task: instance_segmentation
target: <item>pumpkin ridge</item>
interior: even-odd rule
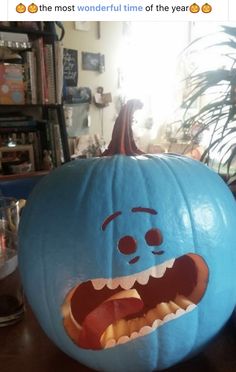
[[[139,172],[141,176],[140,178],[142,181],[143,183],[141,188],[140,186],[140,189],[145,190],[149,189],[147,188],[148,182],[148,178],[146,177],[145,170],[143,166],[144,164],[142,163],[146,161],[145,159],[146,155],[145,154],[143,161],[137,162],[136,163],[136,168]],[[153,205],[153,201],[151,199],[151,195],[148,194],[150,193],[146,193],[145,196],[145,201],[143,201],[143,205],[151,206]],[[150,217],[150,222],[151,220],[151,215]]]
[[[50,306],[50,295],[48,292],[48,286],[46,286],[47,281],[47,277],[46,262],[45,258],[46,256],[44,253],[44,248],[42,244],[42,248],[40,251],[40,258],[42,263],[43,271],[43,279],[41,283],[43,292],[42,297],[44,299],[47,309],[49,316],[49,323],[54,334],[54,335],[59,336],[59,331],[57,334],[57,328],[55,324],[54,325],[55,318],[52,313],[52,310]]]
[[[182,196],[188,211],[188,217],[190,221],[191,225],[192,236],[193,244],[194,247],[197,247],[196,242],[197,244],[196,233],[196,232],[194,228],[194,222],[192,216],[191,210],[190,209],[190,205],[184,189],[181,182],[179,180],[174,170],[167,160],[164,157],[163,159],[164,161],[166,166],[169,170],[172,175],[172,177],[175,181],[178,186],[180,191],[181,191]],[[179,161],[183,164],[185,162],[178,156],[176,156]]]
[[[149,161],[152,161],[153,166],[159,168],[160,166],[160,161],[162,157],[163,156],[155,155],[145,154],[145,158],[148,158]],[[142,163],[141,161],[139,166],[141,171],[142,178],[145,180],[145,186],[148,185],[148,177],[146,177],[145,172],[146,168],[141,166],[146,165]],[[147,201],[147,205],[152,206],[153,204],[153,199],[151,193],[145,193],[147,194],[145,195],[149,197]],[[147,187],[144,188],[147,189]]]

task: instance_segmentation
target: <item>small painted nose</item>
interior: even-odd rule
[[[137,243],[135,239],[131,236],[128,236],[128,235],[121,238],[118,243],[118,248],[121,253],[125,255],[129,255],[135,253],[137,249]]]

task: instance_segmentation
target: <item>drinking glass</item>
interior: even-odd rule
[[[25,308],[24,305],[24,297],[18,267],[17,237],[20,214],[20,202],[13,198],[5,197],[0,197],[0,327],[1,327],[13,324],[17,322],[23,318]]]

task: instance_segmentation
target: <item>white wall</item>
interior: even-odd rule
[[[96,91],[97,87],[102,86],[104,87],[104,93],[111,92],[112,94],[113,102],[103,110],[104,140],[109,143],[113,127],[117,113],[115,106],[118,93],[118,69],[120,58],[120,50],[122,42],[122,22],[100,22],[100,31],[101,35],[98,39],[98,22],[90,22],[90,31],[81,31],[75,30],[74,22],[64,22],[65,32],[65,36],[63,40],[64,47],[78,50],[79,71],[78,86],[82,87],[87,86],[91,88],[93,95]],[[81,69],[81,59],[82,51],[96,53],[100,53],[105,55],[105,72],[101,73],[93,71],[86,71]],[[97,108],[94,104],[90,105],[91,124],[90,133],[96,133],[101,135],[102,117],[101,110]]]

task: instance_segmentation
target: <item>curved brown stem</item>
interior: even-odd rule
[[[133,115],[135,111],[142,108],[143,104],[138,100],[134,99],[128,101],[121,109],[118,117],[114,125],[111,142],[110,143],[107,150],[103,152],[102,156],[111,156],[117,154],[121,154],[130,156],[133,155],[140,155],[144,153],[137,148],[133,136],[132,127],[132,123]]]

